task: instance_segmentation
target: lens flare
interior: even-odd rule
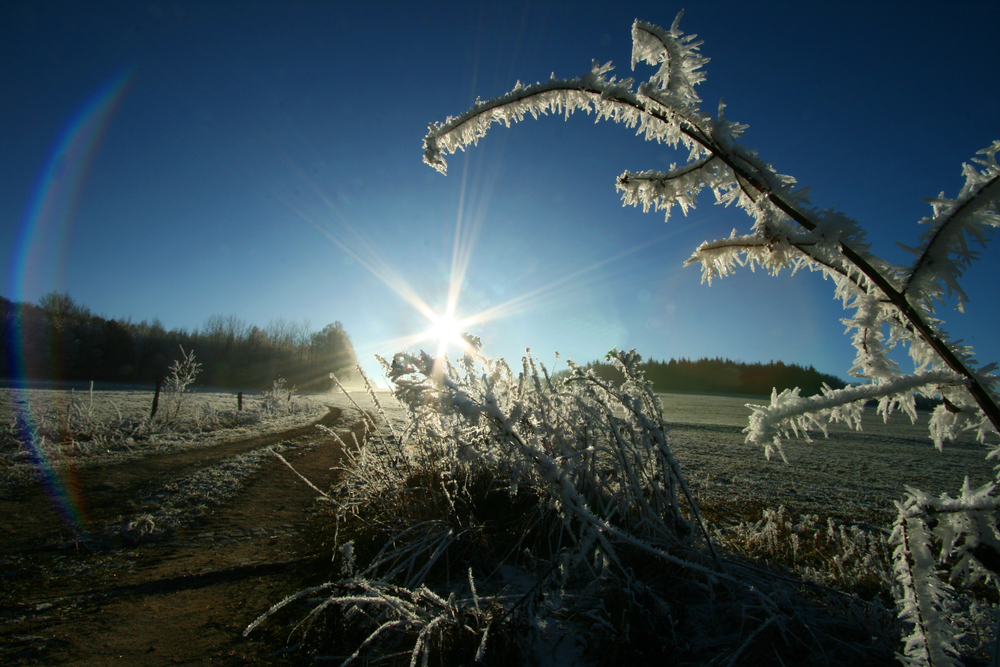
[[[114,77],[91,97],[73,116],[57,140],[36,185],[28,208],[20,226],[10,267],[9,281],[14,302],[26,302],[26,290],[39,288],[51,274],[53,267],[62,267],[69,223],[89,168],[104,131],[125,93],[132,76],[132,70],[126,70]],[[45,444],[38,436],[37,419],[32,411],[27,388],[24,354],[24,330],[17,312],[13,330],[12,372],[20,382],[14,392],[18,415],[29,440],[28,446],[54,506],[76,536],[85,534],[87,521],[84,500],[79,492],[68,460],[57,466],[58,449]]]

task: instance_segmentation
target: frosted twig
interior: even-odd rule
[[[280,454],[272,448],[269,451],[283,463],[296,475],[302,480],[311,488],[317,492],[326,500],[332,502],[333,500],[328,494],[317,487],[308,479],[300,473]]]

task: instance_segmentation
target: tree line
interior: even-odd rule
[[[836,376],[821,373],[811,366],[807,368],[774,360],[767,364],[738,362],[721,358],[704,358],[694,361],[684,358],[666,361],[646,360],[639,365],[646,379],[651,382],[656,392],[769,395],[775,387],[779,391],[796,387],[802,388],[802,395],[810,395],[819,393],[824,383],[835,389],[845,387],[846,383]],[[591,362],[586,367],[603,379],[620,384],[625,378],[611,363]]]
[[[102,318],[74,301],[68,294],[52,292],[42,297],[37,304],[17,303],[0,296],[0,324],[3,328],[0,374],[4,377],[23,377],[34,379],[153,383],[164,377],[171,362],[181,356],[180,346],[195,353],[202,367],[197,384],[252,389],[268,388],[279,377],[302,390],[328,390],[331,371],[342,379],[349,376],[357,362],[351,341],[339,320],[313,332],[307,323],[292,323],[278,319],[261,328],[235,316],[212,315],[202,326],[189,333],[183,329],[167,330],[159,320],[136,322]]]

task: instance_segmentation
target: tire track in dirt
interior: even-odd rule
[[[328,414],[318,421],[292,430],[258,436],[206,447],[151,455],[116,465],[85,467],[67,471],[63,477],[64,484],[80,504],[90,532],[98,532],[99,528],[127,512],[135,502],[171,481],[239,454],[284,442],[315,438],[318,424],[334,428],[343,417],[340,408],[330,408]],[[0,554],[28,552],[73,540],[77,537],[62,517],[52,498],[52,494],[44,484],[37,484],[8,492],[0,501],[0,534],[3,538]]]
[[[289,629],[274,623],[244,640],[242,630],[272,605],[327,574],[331,547],[325,544],[327,516],[314,491],[275,458],[245,481],[238,495],[162,541],[97,551],[56,545],[66,533],[52,509],[33,521],[10,507],[44,509],[44,492],[34,488],[26,497],[0,500],[0,518],[21,533],[0,546],[3,604],[0,610],[0,662],[13,664],[146,665],[187,664],[270,664],[281,659]],[[81,471],[82,489],[96,495],[92,524],[124,514],[138,494],[195,470],[260,447],[292,441],[296,446],[283,454],[290,464],[321,488],[331,486],[343,453],[339,443],[313,426],[208,448],[135,460],[121,466]],[[364,435],[360,423],[348,421],[338,408],[333,409],[319,422],[335,430],[347,443]]]

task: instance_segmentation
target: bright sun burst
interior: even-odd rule
[[[426,338],[437,342],[438,346],[439,355],[446,351],[450,347],[465,347],[466,345],[462,335],[464,330],[464,322],[446,314],[445,316],[434,316],[432,319],[432,325],[425,333]]]
[[[271,188],[271,192],[305,222],[318,231],[419,313],[429,325],[426,330],[369,345],[381,353],[388,349],[404,349],[429,341],[437,345],[437,356],[442,357],[450,350],[458,349],[463,353],[479,354],[480,343],[476,334],[471,341],[462,336],[466,332],[476,332],[487,322],[538,309],[554,303],[564,304],[583,297],[590,286],[603,279],[599,269],[637,251],[664,240],[674,233],[656,238],[568,273],[549,283],[541,285],[501,303],[478,310],[471,315],[457,316],[456,312],[483,218],[478,215],[466,218],[465,213],[465,175],[453,233],[451,265],[443,314],[434,311],[386,255],[384,251],[346,217],[312,178],[298,165],[292,164],[295,173],[306,185],[315,198],[305,198],[296,190],[292,193],[281,188]],[[331,222],[336,222],[335,229],[331,229]]]

